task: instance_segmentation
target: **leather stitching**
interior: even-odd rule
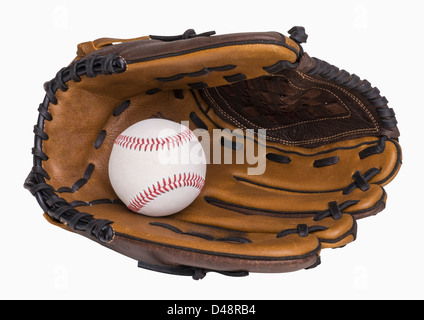
[[[202,190],[205,183],[205,179],[198,174],[194,173],[184,173],[179,175],[174,174],[174,178],[172,180],[169,176],[168,179],[164,178],[160,181],[158,181],[150,187],[146,188],[133,198],[128,206],[129,209],[135,212],[137,212],[146,206],[154,200],[159,196],[166,193],[178,188],[189,187],[193,187]]]

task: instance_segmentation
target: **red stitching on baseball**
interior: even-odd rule
[[[172,148],[178,147],[183,144],[191,141],[196,137],[192,131],[186,128],[183,132],[172,135],[167,137],[161,138],[141,138],[130,136],[120,134],[116,139],[114,143],[120,146],[131,150],[146,151],[154,151],[152,150],[158,151],[160,147],[162,150],[165,148],[169,150]]]
[[[168,177],[168,179],[164,178],[151,186],[147,188],[142,191],[131,200],[128,208],[133,211],[137,212],[144,207],[149,203],[159,196],[165,193],[178,188],[187,187],[193,187],[198,189],[201,191],[205,183],[205,179],[198,174],[194,173],[182,174],[174,175],[174,178]]]

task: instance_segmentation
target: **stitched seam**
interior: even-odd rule
[[[323,90],[329,93],[335,97],[344,107],[349,114],[345,116],[320,118],[321,119],[308,120],[299,122],[292,124],[271,128],[267,128],[267,131],[271,131],[283,129],[300,125],[310,123],[328,120],[349,118],[351,115],[351,111],[341,99],[334,93],[327,89],[319,87],[312,87],[307,89],[299,87],[293,84],[287,77],[281,75],[277,77],[283,77],[287,79],[291,86],[299,90],[305,91],[311,89],[316,89]],[[216,90],[216,94],[221,98],[229,109],[240,116],[243,120],[247,122],[254,127],[258,128],[258,126],[253,123],[234,110],[222,96],[216,88],[213,88]],[[220,110],[225,113],[221,108]]]
[[[344,88],[334,84],[319,80],[313,78],[305,74],[298,71],[296,72],[303,78],[309,80],[309,81],[323,84],[332,86],[343,92],[354,100],[368,115],[373,122],[377,130],[379,130],[379,126],[378,123],[373,116],[369,110],[360,100]]]
[[[168,177],[168,179],[164,178],[160,181],[158,181],[150,187],[147,188],[142,191],[133,198],[128,206],[130,210],[137,212],[153,201],[159,196],[166,193],[179,188],[188,187],[192,187],[197,189],[201,191],[205,183],[205,179],[198,174],[194,173],[183,174],[174,174],[174,178]]]
[[[266,140],[283,143],[288,145],[307,144],[324,141],[331,141],[332,139],[341,137],[348,136],[353,133],[362,133],[360,132],[366,133],[377,132],[373,129],[365,128],[363,129],[359,129],[337,134],[332,136],[307,140],[291,141],[265,135],[259,133],[257,134],[259,138]],[[213,104],[228,118],[233,122],[233,124],[239,127],[244,130],[247,128],[243,125],[233,117],[222,110],[209,93],[209,92],[205,91],[205,93]]]
[[[114,143],[120,146],[131,150],[144,151],[156,151],[166,149],[170,150],[171,149],[179,146],[185,143],[192,141],[195,137],[194,133],[188,129],[185,129],[183,132],[173,135],[167,137],[151,138],[141,138],[132,136],[122,135],[122,134],[117,137]]]
[[[115,239],[116,232],[115,231],[112,225],[110,225],[110,226],[112,230],[112,239],[109,241],[105,243],[109,244],[112,243]]]
[[[300,143],[307,144],[324,141],[330,141],[336,138],[347,136],[356,133],[370,133],[379,131],[379,127],[377,122],[367,108],[362,104],[360,100],[341,87],[322,81],[316,80],[307,76],[302,73],[297,71],[299,75],[308,80],[319,83],[333,86],[346,94],[350,97],[369,115],[375,126],[375,128],[368,128],[352,130],[327,137],[306,140],[294,141],[290,141],[261,134],[257,134],[259,138],[291,145],[295,145]],[[290,125],[275,128],[267,129],[267,131],[272,131],[302,124],[327,120],[348,118],[351,114],[350,110],[338,96],[327,89],[319,87],[313,87],[313,88],[327,91],[338,99],[349,112],[349,116],[328,118],[305,121]],[[237,126],[246,131],[247,127],[243,125],[237,120],[222,109],[211,96],[209,92],[205,90],[204,92],[214,106]],[[237,112],[233,110],[226,100],[221,95],[216,88],[213,88],[228,108],[256,128],[259,128]],[[296,86],[286,77],[279,75],[277,75],[286,78],[292,86],[300,90],[308,90]],[[273,76],[278,76],[276,75],[270,75]]]

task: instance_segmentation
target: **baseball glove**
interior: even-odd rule
[[[47,94],[38,109],[39,115],[35,128],[34,165],[24,185],[36,198],[48,221],[69,231],[73,231],[138,261],[139,267],[201,279],[210,270],[237,277],[252,272],[286,272],[313,267],[320,264],[320,249],[341,247],[355,240],[357,227],[356,219],[374,215],[384,209],[387,197],[383,187],[395,177],[401,165],[401,149],[398,143],[399,133],[394,111],[387,106],[388,101],[366,80],[305,53],[300,45],[308,39],[303,27],[293,27],[289,37],[273,32],[215,35],[213,31],[197,35],[192,29],[179,36],[151,36],[128,40],[104,38],[78,45],[77,58],[43,86]],[[179,122],[188,121],[191,129],[201,133],[199,140],[209,136],[216,150],[227,151],[235,160],[250,145],[266,151],[258,153],[257,165],[246,162],[221,163],[211,160],[208,165],[205,186],[197,199],[183,211],[169,217],[148,217],[130,211],[117,197],[108,179],[108,163],[111,150],[118,135],[131,125],[142,120],[157,117]],[[212,139],[215,129],[222,129],[219,139]],[[265,165],[262,171],[259,162]],[[260,173],[251,173],[256,168]]]

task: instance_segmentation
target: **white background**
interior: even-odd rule
[[[325,0],[281,1],[233,1],[124,1],[15,1],[2,2],[0,12],[1,51],[1,96],[1,139],[0,286],[0,299],[11,299],[278,299],[424,299],[423,252],[424,215],[423,208],[423,150],[422,136],[424,123],[423,100],[423,22],[421,1],[333,1]],[[104,37],[129,38],[151,34],[168,35],[180,34],[193,27],[198,33],[213,30],[219,34],[250,31],[278,31],[285,34],[294,25],[304,26],[310,38],[304,48],[308,53],[367,79],[387,97],[397,114],[404,153],[404,164],[397,178],[386,188],[388,195],[387,209],[375,217],[359,221],[358,240],[342,249],[322,251],[322,265],[312,270],[283,274],[252,274],[246,278],[232,278],[210,273],[202,281],[152,272],[137,268],[136,261],[104,248],[85,238],[52,226],[43,219],[41,210],[33,196],[23,188],[24,181],[32,166],[33,127],[36,122],[38,105],[44,97],[43,83],[53,78],[58,70],[74,59],[77,43]]]

